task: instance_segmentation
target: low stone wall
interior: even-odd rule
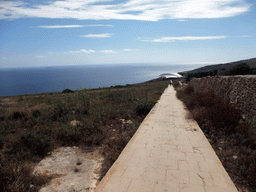
[[[248,75],[244,76],[225,76],[205,77],[196,79],[196,78],[193,79],[188,83],[194,87],[195,92],[202,92],[206,90],[213,90],[216,95],[231,103],[234,103],[242,112],[242,117],[246,122],[256,123],[256,75]]]

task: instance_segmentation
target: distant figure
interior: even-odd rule
[[[172,80],[170,80],[170,87],[172,84]]]

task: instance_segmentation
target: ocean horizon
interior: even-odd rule
[[[181,65],[175,64],[171,65],[157,64],[154,65],[150,64],[111,64],[109,65],[92,65],[60,66],[34,67],[18,68],[6,68],[0,69],[0,96],[8,96],[54,92],[59,92],[65,89],[78,90],[99,88],[130,84],[139,83],[158,78],[161,73],[176,73],[194,69],[205,65],[199,64]]]

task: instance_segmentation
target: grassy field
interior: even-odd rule
[[[61,146],[86,146],[90,147],[103,146],[102,154],[105,155],[105,159],[102,170],[102,176],[104,175],[133,135],[144,118],[159,98],[167,86],[168,80],[134,85],[124,86],[118,86],[110,88],[104,88],[92,90],[84,90],[71,92],[66,90],[62,93],[53,93],[7,97],[0,97],[0,191],[37,191],[41,186],[49,181],[51,177],[43,175],[35,176],[32,175],[33,166],[51,151]],[[33,188],[29,187],[33,184]],[[71,125],[72,120],[74,124]]]
[[[220,98],[215,95],[211,90],[203,93],[194,93],[194,88],[190,85],[179,88],[177,82],[173,84],[177,86],[177,97],[183,101],[191,113],[187,117],[195,119],[211,144],[226,170],[233,181],[240,190],[244,192],[248,191],[252,192],[256,192],[256,126],[244,122],[240,122],[240,111],[232,104],[225,102]]]

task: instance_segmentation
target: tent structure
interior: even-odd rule
[[[159,76],[159,77],[172,78],[180,78],[183,76],[177,73],[165,73],[160,75]]]

